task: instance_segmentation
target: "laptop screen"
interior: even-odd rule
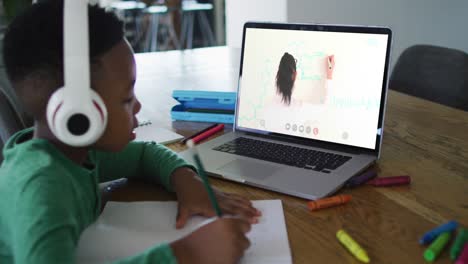
[[[274,28],[245,28],[236,117],[236,129],[247,131],[266,132],[342,144],[374,150],[378,147],[377,141],[381,131],[385,85],[389,40],[389,34],[362,32],[339,32],[321,26],[319,30]]]

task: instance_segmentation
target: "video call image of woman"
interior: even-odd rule
[[[333,78],[333,73],[335,65],[335,59],[334,55],[330,55],[320,58],[319,67],[315,76],[319,76],[326,75],[322,77],[318,77],[313,80],[309,80],[301,79],[300,76],[309,75],[307,76],[313,75],[311,72],[298,74],[298,60],[292,54],[285,52],[280,60],[275,80],[276,91],[276,95],[273,99],[275,103],[279,103],[285,106],[301,106],[306,103],[313,104],[325,104],[330,82]],[[304,71],[314,71],[314,69],[301,69]]]

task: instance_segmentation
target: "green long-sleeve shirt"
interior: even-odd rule
[[[98,218],[100,206],[99,182],[126,177],[135,177],[139,176],[154,179],[170,190],[170,175],[176,168],[189,165],[173,152],[163,146],[154,143],[132,142],[120,153],[108,153],[91,150],[88,157],[91,166],[79,166],[65,156],[47,140],[39,139],[32,139],[32,129],[27,129],[17,133],[8,141],[3,150],[4,160],[0,168],[0,263],[6,264],[11,263],[75,263],[75,251],[80,235],[84,229]],[[149,249],[139,255],[122,260],[121,263],[177,263],[172,251],[166,243]]]

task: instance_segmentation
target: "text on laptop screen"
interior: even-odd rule
[[[352,33],[271,29],[246,28],[242,72],[240,82],[236,122],[238,128],[259,130],[343,144],[371,149],[375,149],[386,57],[388,36],[384,34]]]

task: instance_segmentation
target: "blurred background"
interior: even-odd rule
[[[148,52],[172,50],[177,49],[188,49],[213,46],[225,45],[225,0],[138,0],[134,1],[114,0],[101,0],[98,4],[114,12],[125,21],[126,36],[137,53],[142,52]]]

